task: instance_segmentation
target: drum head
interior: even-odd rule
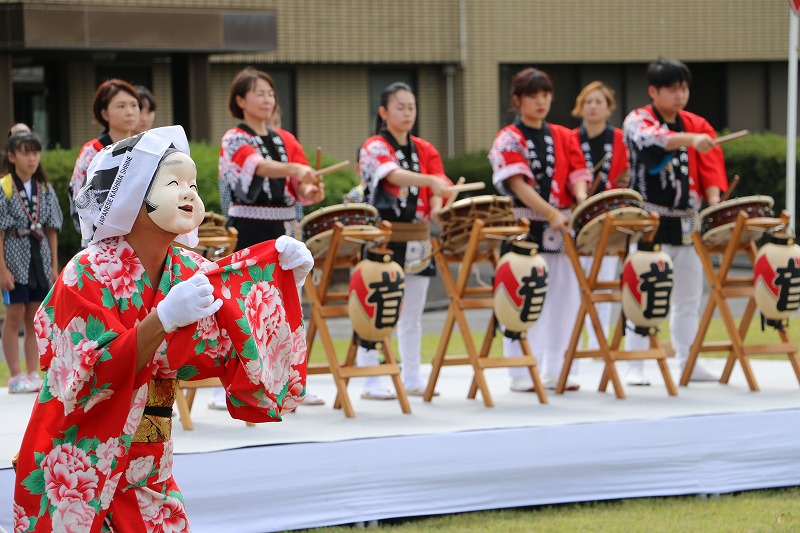
[[[342,217],[345,212],[358,212],[363,213],[365,217],[370,217],[377,218],[378,212],[376,208],[370,204],[360,203],[350,203],[348,204],[341,204],[324,207],[305,216],[300,222],[301,233],[305,233],[307,227],[315,223],[330,219],[336,220]]]
[[[718,212],[735,207],[741,207],[752,204],[770,208],[774,206],[774,201],[771,197],[763,195],[752,195],[754,196],[749,196],[732,199],[721,202],[713,206],[708,207],[700,212],[700,219],[704,222],[706,218]]]
[[[505,196],[483,195],[457,201],[445,207],[440,213],[440,218],[442,229],[440,236],[443,252],[447,255],[460,255],[466,251],[474,219],[480,219],[485,223],[485,227],[510,226],[517,224],[511,209],[512,205],[511,199]],[[503,240],[486,238],[480,241],[478,245],[478,254],[484,255],[489,253],[500,245]]]
[[[308,239],[305,243],[314,258],[314,259],[322,259],[329,249],[333,230],[327,230]],[[340,243],[336,257],[346,259],[359,257],[363,244],[357,235],[346,236],[344,241]],[[360,230],[373,235],[376,230],[375,226],[361,225],[348,226],[348,233],[356,233]]]
[[[728,223],[706,231],[702,236],[703,243],[710,248],[723,248],[727,246],[731,238],[736,223]],[[759,239],[770,229],[768,228],[745,228],[742,232],[741,236],[738,244],[742,244]],[[760,220],[760,218],[753,218],[750,220]]]
[[[729,242],[733,232],[739,212],[743,210],[749,213],[753,212],[757,216],[751,217],[751,220],[758,220],[767,212],[771,212],[774,201],[771,197],[763,195],[754,195],[728,200],[709,207],[700,212],[700,217],[703,243],[710,248],[726,247]],[[739,240],[740,245],[760,238],[768,230],[760,228],[745,228]]]
[[[578,252],[583,255],[593,255],[598,244],[604,221],[608,213],[612,213],[617,220],[631,221],[638,220],[645,220],[650,218],[649,213],[642,208],[636,207],[623,207],[599,215],[585,224],[577,234],[575,241]],[[604,253],[608,255],[617,254],[625,251],[628,244],[637,242],[640,236],[637,232],[632,235],[618,231],[612,231],[608,246]]]
[[[574,231],[576,222],[581,219],[586,211],[600,205],[612,202],[617,202],[626,199],[630,201],[635,202],[641,205],[643,200],[639,193],[631,189],[620,188],[601,192],[590,197],[580,204],[576,206],[571,215],[569,221],[569,225]]]

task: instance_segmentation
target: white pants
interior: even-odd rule
[[[673,262],[673,272],[674,286],[671,294],[670,313],[670,332],[672,345],[682,368],[688,358],[689,352],[697,333],[699,322],[699,312],[703,291],[703,274],[701,261],[693,246],[662,245],[662,250],[670,256]],[[625,340],[625,346],[628,351],[650,349],[648,337],[636,334],[629,329],[626,333]],[[644,361],[630,361],[627,368],[642,370]],[[629,328],[634,326],[629,322]]]
[[[527,338],[538,365],[540,374],[557,379],[560,375],[564,361],[565,354],[580,304],[580,292],[571,262],[565,254],[551,253],[541,253],[548,266],[548,286],[542,311],[538,321],[527,331]],[[504,356],[509,357],[522,355],[520,343],[504,337]],[[511,377],[523,377],[531,375],[526,367],[513,367],[508,369]],[[577,361],[572,364],[571,375],[577,371]]]
[[[399,355],[402,362],[402,379],[406,388],[426,387],[427,382],[423,380],[420,374],[422,319],[424,307],[430,282],[430,277],[405,273],[405,288],[397,328]],[[359,347],[357,353],[357,366],[373,366],[378,365],[378,351]],[[369,390],[380,387],[384,388],[379,377],[366,378],[364,390]]]
[[[611,281],[619,279],[619,265],[620,261],[618,256],[607,256],[602,259],[601,266],[598,274],[597,281]],[[610,302],[595,304],[595,308],[598,314],[603,332],[607,340],[611,321],[612,305]],[[599,345],[595,333],[587,313],[585,320],[585,330],[587,331],[588,341],[587,347],[590,349],[598,349]],[[589,256],[581,256],[580,261],[587,278],[593,263],[593,257]]]

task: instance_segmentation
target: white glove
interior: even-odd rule
[[[166,332],[171,332],[178,328],[198,321],[213,314],[220,309],[223,303],[221,299],[213,299],[213,288],[205,274],[198,272],[186,281],[174,286],[156,308],[157,314]]]
[[[275,243],[275,247],[279,254],[278,259],[280,267],[284,270],[292,270],[294,277],[297,286],[302,286],[308,273],[312,270],[314,263],[313,256],[304,243],[287,236],[280,236]]]

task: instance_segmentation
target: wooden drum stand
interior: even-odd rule
[[[306,279],[304,287],[311,306],[311,315],[307,323],[307,346],[309,355],[318,332],[329,364],[308,365],[308,374],[332,374],[338,392],[333,407],[343,409],[345,416],[349,418],[355,417],[355,413],[347,391],[350,378],[390,375],[403,413],[410,414],[411,408],[400,378],[400,368],[392,352],[388,337],[383,343],[382,349],[387,362],[383,365],[356,367],[355,362],[357,347],[357,338],[352,336],[345,362],[340,364],[326,320],[330,318],[348,317],[348,292],[331,292],[330,287],[333,274],[336,269],[353,267],[359,258],[343,258],[338,256],[338,250],[341,244],[347,240],[355,240],[367,242],[388,242],[391,236],[391,223],[384,221],[375,229],[347,228],[338,221],[334,223],[329,247],[324,258],[318,259],[315,266],[323,271],[318,285],[315,285],[310,274]]]
[[[749,361],[749,355],[786,354],[800,383],[800,364],[796,347],[785,330],[777,329],[781,342],[774,344],[745,346],[744,341],[756,310],[753,276],[733,278],[728,276],[736,253],[746,254],[753,265],[757,252],[754,240],[741,242],[741,234],[752,229],[773,230],[789,226],[790,220],[788,213],[784,211],[779,218],[751,218],[743,211],[739,211],[731,236],[726,245],[709,248],[698,231],[693,234],[693,242],[702,263],[704,271],[710,285],[710,295],[680,381],[680,386],[687,386],[700,352],[728,352],[727,361],[720,380],[723,385],[728,383],[736,361],[740,363],[748,385],[751,391],[760,391]],[[729,339],[721,342],[704,342],[715,308],[718,308]],[[747,305],[738,328],[728,305],[727,298],[747,298]],[[710,257],[714,253],[722,255],[720,266],[716,271]]]
[[[621,302],[621,289],[619,280],[605,281],[597,280],[603,258],[613,232],[620,231],[628,234],[643,233],[645,242],[651,241],[659,225],[659,217],[651,212],[649,219],[631,220],[615,219],[613,211],[606,214],[594,253],[592,267],[588,275],[583,271],[574,239],[568,231],[564,233],[565,251],[571,262],[581,291],[581,302],[565,357],[564,365],[556,388],[556,394],[563,394],[572,364],[575,359],[602,357],[605,363],[604,371],[598,390],[604,393],[610,380],[618,400],[626,398],[615,364],[619,360],[634,360],[655,359],[659,366],[669,396],[677,396],[677,391],[666,362],[667,352],[660,344],[656,334],[649,335],[650,349],[642,351],[626,351],[620,349],[625,323],[625,317],[621,310],[610,345],[606,338],[595,305],[602,302]],[[599,350],[578,348],[587,313],[589,317],[599,345]]]
[[[451,299],[441,337],[432,364],[432,369],[424,397],[426,403],[432,400],[442,366],[472,365],[474,375],[467,398],[474,399],[479,389],[485,405],[492,408],[494,404],[484,374],[485,368],[528,367],[541,403],[548,403],[537,367],[526,338],[520,339],[524,355],[516,357],[489,358],[489,353],[495,334],[495,319],[493,314],[488,325],[480,353],[476,349],[464,311],[471,309],[493,309],[493,287],[468,287],[472,266],[479,263],[490,263],[494,269],[499,261],[497,246],[484,253],[479,252],[479,243],[506,240],[528,233],[527,220],[516,226],[499,226],[485,227],[484,220],[476,219],[471,229],[466,250],[461,254],[446,255],[438,239],[434,239],[434,258],[445,288]],[[446,355],[447,350],[456,322],[462,335],[467,355]],[[459,264],[458,279],[454,280],[449,266],[454,263]]]

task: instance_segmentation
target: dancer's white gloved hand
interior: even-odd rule
[[[214,299],[212,286],[205,274],[198,272],[189,279],[174,286],[156,308],[157,314],[166,332],[171,332],[178,328],[198,321],[213,314],[220,309],[223,303],[221,299]]]
[[[297,286],[302,286],[308,273],[312,270],[314,263],[313,256],[304,243],[287,236],[281,236],[276,240],[275,247],[279,254],[278,259],[280,267],[284,270],[291,270]]]

